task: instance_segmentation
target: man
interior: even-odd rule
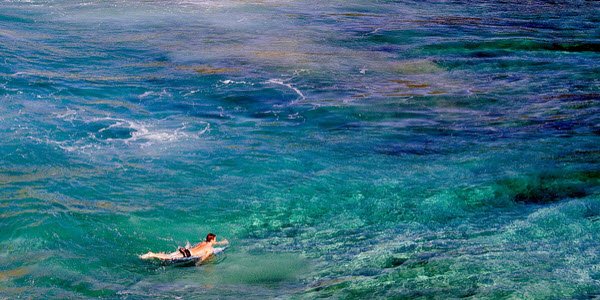
[[[180,247],[177,252],[169,253],[171,254],[163,253],[157,253],[149,252],[145,254],[140,256],[140,258],[145,259],[149,259],[156,258],[164,260],[169,260],[192,256],[196,257],[200,257],[201,262],[205,260],[213,254],[214,250],[213,245],[226,245],[229,243],[226,239],[220,242],[217,242],[215,233],[208,233],[204,241],[191,248],[186,248]]]
[[[181,254],[185,257],[196,256],[201,257],[202,262],[211,255],[213,254],[213,245],[226,245],[229,243],[226,239],[220,242],[217,242],[216,235],[212,233],[208,233],[206,237],[205,241],[204,241],[189,249],[181,248],[178,249]]]

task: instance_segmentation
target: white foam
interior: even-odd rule
[[[85,150],[94,147],[94,145],[88,144],[78,145],[84,142],[82,140],[76,141],[71,145],[68,144],[68,141],[58,141],[47,138],[43,139],[38,138],[29,136],[28,138],[36,142],[43,144],[47,144],[54,145],[59,148],[67,152],[85,152]]]
[[[51,114],[58,118],[67,121],[73,121],[75,118],[77,114],[77,112],[76,110],[72,110],[68,108],[67,108],[65,112],[61,113],[53,113]]]
[[[161,97],[164,96],[168,96],[171,94],[165,89],[164,88],[161,92],[149,91],[147,91],[138,96],[139,99],[142,99],[151,96],[157,96]]]
[[[179,124],[177,128],[173,129],[161,129],[155,124],[140,122],[118,118],[106,117],[102,118],[96,118],[86,121],[86,123],[105,121],[113,121],[114,123],[102,128],[97,131],[100,133],[115,128],[127,128],[133,130],[131,137],[123,139],[117,139],[109,138],[104,140],[110,142],[121,141],[125,143],[130,143],[138,141],[145,141],[146,143],[161,142],[170,142],[186,138],[199,137],[210,130],[210,123],[205,122],[205,128],[194,134],[185,131],[187,124],[183,122]]]
[[[148,91],[145,92],[137,97],[140,98],[144,98],[149,96],[153,94],[154,94],[154,92]]]
[[[100,124],[102,127],[94,132],[88,132],[87,136],[77,139],[57,140],[54,136],[46,137],[40,137],[30,136],[28,137],[36,142],[55,146],[67,152],[76,152],[90,154],[96,150],[109,149],[119,144],[128,147],[133,147],[137,146],[143,148],[151,145],[160,144],[168,145],[181,141],[193,139],[197,139],[211,130],[210,123],[202,121],[198,122],[194,122],[194,126],[189,129],[189,123],[184,120],[180,120],[169,118],[159,120],[139,121],[135,121],[122,118],[110,117],[95,117],[86,119],[83,114],[75,110],[67,109],[67,111],[53,114],[60,119],[69,122],[77,121],[87,124]],[[109,131],[123,129],[130,132],[121,138],[104,138],[99,134]]]
[[[279,79],[270,79],[266,82],[268,83],[280,85],[287,87],[292,90],[297,94],[298,94],[299,98],[295,100],[302,100],[306,99],[305,95],[297,88],[288,83],[286,83],[283,81]]]
[[[184,97],[190,96],[195,94],[199,92],[201,90],[199,89],[195,89],[197,90],[193,90],[187,93],[183,94]]]
[[[288,117],[286,117],[290,120],[302,119],[304,117],[297,112],[293,114],[288,114]]]
[[[233,84],[245,84],[254,85],[251,83],[249,83],[245,81],[239,81],[231,80],[227,79],[229,80],[221,80],[220,82],[226,85]]]

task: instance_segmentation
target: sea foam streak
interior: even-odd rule
[[[197,139],[201,136],[210,131],[211,127],[209,122],[188,119],[172,117],[164,119],[143,121],[135,121],[130,119],[114,117],[88,117],[89,113],[83,110],[76,110],[67,108],[65,112],[53,113],[55,117],[67,123],[62,126],[70,127],[75,126],[89,129],[87,136],[76,139],[57,140],[51,136],[46,138],[30,137],[35,141],[55,145],[64,150],[70,152],[79,151],[88,152],[92,149],[100,149],[104,146],[119,144],[124,145],[146,147],[159,144],[173,144],[187,140]]]
[[[279,79],[270,79],[266,82],[269,83],[279,85],[286,87],[290,89],[295,92],[298,96],[298,98],[292,102],[292,104],[300,100],[302,100],[306,99],[305,95],[297,88],[292,85],[292,84],[284,82],[283,80]]]

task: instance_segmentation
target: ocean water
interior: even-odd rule
[[[394,1],[372,0],[73,1],[0,1],[0,299],[95,298],[122,299],[267,298],[568,299],[600,298],[600,3],[595,1]],[[232,242],[226,254],[198,267],[176,268],[140,260],[137,255],[150,251],[172,251],[178,246],[197,242],[209,231]]]

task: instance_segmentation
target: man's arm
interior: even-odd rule
[[[227,239],[225,239],[219,242],[215,242],[215,245],[228,245],[229,243]]]
[[[210,257],[213,253],[212,252],[208,252],[206,253],[201,257],[201,261],[204,261]]]

